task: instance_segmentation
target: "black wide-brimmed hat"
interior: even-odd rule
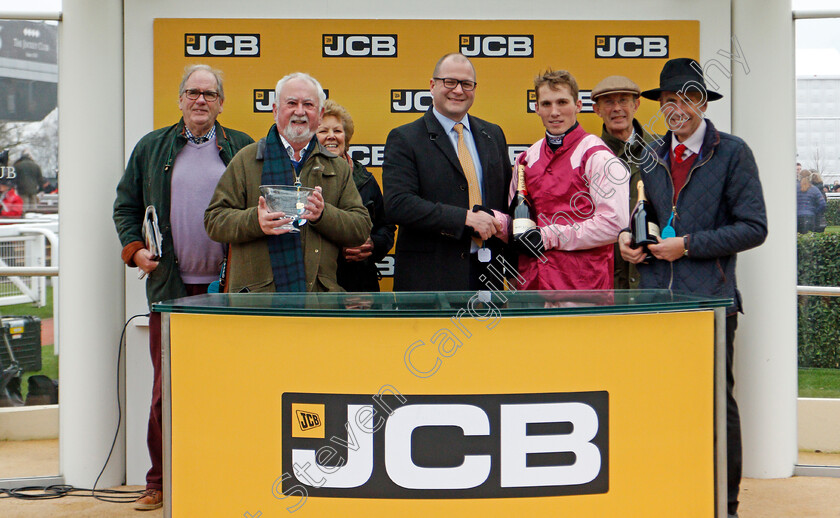
[[[660,87],[642,92],[641,95],[647,99],[658,100],[662,91],[670,91],[675,92],[696,90],[701,86],[705,92],[707,97],[707,101],[714,101],[722,98],[722,95],[707,88],[702,73],[702,69],[696,60],[688,58],[675,58],[666,62],[660,74]],[[686,87],[687,83],[691,85]]]

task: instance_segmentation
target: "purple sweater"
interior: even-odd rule
[[[186,284],[205,284],[218,280],[221,262],[224,252],[224,245],[213,241],[207,236],[204,226],[203,217],[218,182],[226,167],[219,155],[215,138],[201,144],[188,142],[176,157],[172,170],[170,219],[173,241],[181,277]]]

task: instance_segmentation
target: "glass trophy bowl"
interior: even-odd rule
[[[305,224],[307,220],[299,218],[309,212],[303,208],[308,203],[307,198],[315,189],[302,186],[298,187],[290,185],[262,185],[260,188],[261,195],[265,198],[268,209],[272,212],[280,212],[289,217],[293,218],[293,221],[280,227],[295,232],[299,232],[299,227]]]

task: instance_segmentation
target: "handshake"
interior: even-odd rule
[[[483,239],[495,236],[507,241],[508,231],[503,228],[510,224],[510,220],[503,215],[498,215],[491,210],[481,205],[475,205],[467,215],[466,227],[470,227],[473,237]],[[533,227],[519,234],[513,234],[511,244],[513,250],[517,253],[539,258],[544,255],[545,247],[542,235],[538,227]]]

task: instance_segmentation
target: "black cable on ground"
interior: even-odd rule
[[[136,500],[143,491],[132,491],[130,493],[139,495],[132,498],[127,496],[119,497],[101,497],[96,494],[96,487],[111,457],[118,437],[121,423],[122,413],[120,398],[120,385],[119,372],[121,360],[121,355],[127,327],[130,322],[137,317],[146,316],[150,316],[149,312],[144,314],[138,314],[131,317],[127,320],[123,328],[118,345],[118,351],[116,385],[118,416],[118,422],[116,428],[114,437],[106,460],[101,470],[94,483],[91,495],[98,500],[116,503],[122,503]],[[122,492],[119,490],[99,490],[100,493],[110,494],[114,492]]]
[[[22,500],[37,500],[37,501],[61,498],[66,496],[85,497],[93,497],[102,500],[103,499],[94,495],[92,489],[82,488],[78,488],[68,485],[53,485],[49,486],[28,486],[9,489],[4,489],[0,488],[0,499],[9,498],[14,498]],[[128,503],[132,502],[142,494],[143,490],[126,490],[98,489],[97,493],[113,494],[127,496],[114,496],[112,500],[103,500],[107,502],[122,503]]]
[[[118,420],[114,437],[106,460],[100,472],[95,481],[92,489],[78,488],[68,485],[32,486],[26,486],[9,489],[0,488],[0,499],[13,498],[24,500],[45,500],[61,498],[66,496],[91,497],[101,501],[112,503],[132,503],[145,491],[136,490],[95,489],[109,462],[117,440],[121,423],[122,411],[120,400],[120,389],[119,370],[121,361],[122,349],[128,324],[135,318],[149,315],[148,313],[134,315],[127,320],[122,330],[118,347],[117,372],[117,396]],[[99,496],[101,495],[114,495],[112,496]]]

